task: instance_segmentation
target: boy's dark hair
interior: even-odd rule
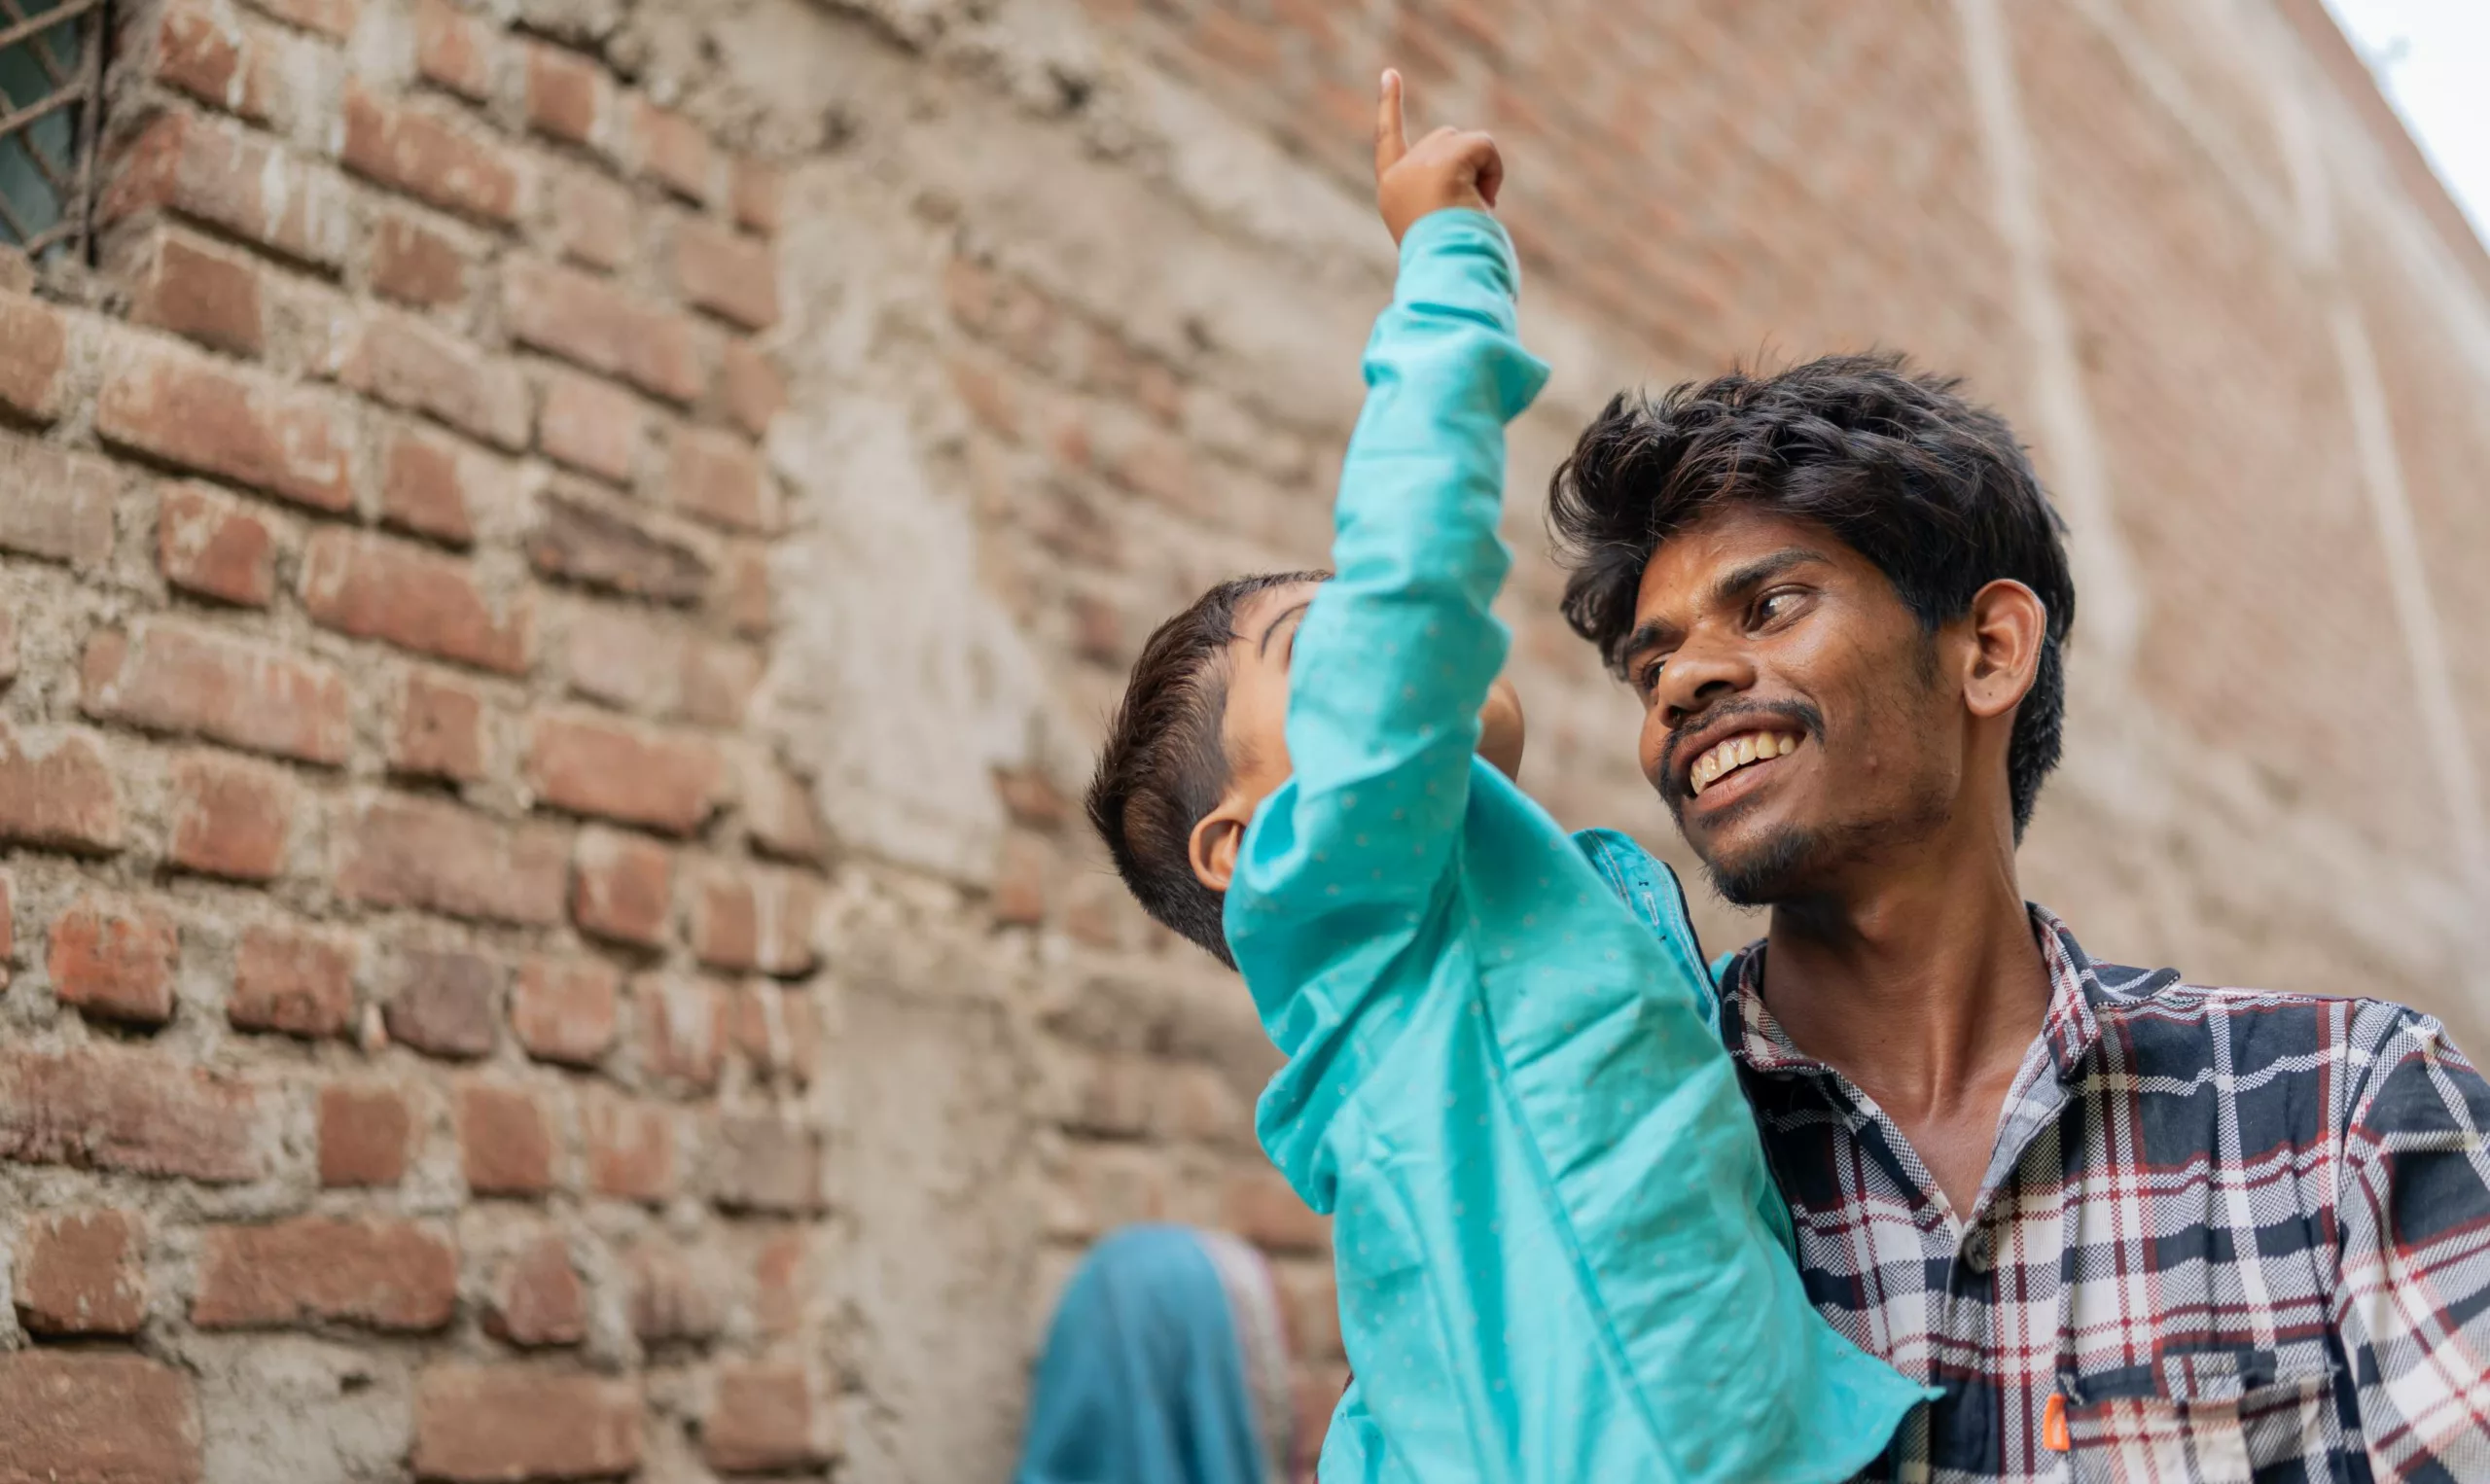
[[[1248,576],[1222,583],[1154,631],[1137,659],[1086,795],[1087,816],[1107,845],[1123,881],[1150,916],[1234,967],[1224,936],[1223,896],[1200,883],[1190,863],[1190,838],[1194,828],[1215,806],[1231,779],[1223,735],[1227,679],[1226,657],[1239,608],[1254,595],[1275,586],[1328,579],[1328,572],[1292,572]]]
[[[2018,840],[2043,781],[2059,760],[2064,703],[2063,648],[2073,621],[2076,596],[2059,519],[2014,435],[1999,415],[1961,397],[1958,380],[1919,373],[1899,354],[1827,356],[1766,376],[1736,373],[1677,386],[1655,402],[1636,391],[1614,398],[1550,480],[1549,523],[1569,575],[1562,608],[1570,623],[1620,673],[1645,569],[1658,546],[1719,506],[1742,502],[1822,524],[1882,570],[1927,632],[1967,613],[1975,592],[1991,580],[2011,579],[2030,586],[2046,607],[2046,630],[2035,679],[2013,721],[2008,776]]]

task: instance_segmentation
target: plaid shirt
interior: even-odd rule
[[[2032,909],[2053,987],[2046,1022],[2012,1084],[1976,1207],[1959,1223],[1898,1126],[1849,1080],[1796,1049],[1753,990],[1763,970],[1761,942],[1737,955],[1723,979],[1725,1028],[1796,1223],[1802,1276],[1819,1310],[1851,1339],[1944,1394],[1915,1413],[1867,1478],[1907,1480],[2353,1481],[2490,1479],[2490,1086],[2429,1017],[2390,1004],[2185,985],[2177,974],[2094,964],[2053,916]]]

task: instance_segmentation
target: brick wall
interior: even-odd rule
[[[1259,1159],[1249,1111],[1270,1056],[1235,986],[1136,916],[1069,805],[1131,654],[1154,619],[1222,574],[1319,559],[1365,333],[1391,263],[1363,198],[1366,79],[1386,58],[1409,70],[1422,109],[1489,123],[1511,152],[1528,332],[1559,374],[1515,437],[1512,615],[1534,741],[1525,780],[1564,815],[1672,840],[1630,766],[1632,708],[1555,620],[1534,507],[1546,472],[1609,390],[1752,358],[1884,342],[1966,374],[2030,437],[2075,526],[2083,594],[2070,756],[2024,854],[2033,887],[2107,956],[2181,963],[2198,977],[2412,999],[2479,1040],[2490,688],[2477,474],[2490,378],[2490,271],[2311,0],[1518,3],[1508,0],[124,0],[95,262],[0,275],[0,1479],[265,1481],[785,1476],[936,1483],[1005,1476],[1038,1325],[1082,1245],[1120,1220],[1169,1218],[1239,1228],[1275,1255],[1312,1420],[1341,1379],[1322,1229]],[[1755,924],[1704,902],[1716,946]]]

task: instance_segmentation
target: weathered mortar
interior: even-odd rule
[[[2469,483],[2490,450],[2490,273],[2378,124],[2311,0],[1912,0],[1887,7],[971,0],[193,0],[127,6],[103,266],[0,299],[0,921],[13,927],[0,1041],[0,1475],[226,1480],[760,1473],[934,1483],[1005,1476],[1036,1327],[1069,1261],[1108,1224],[1154,1216],[1241,1226],[1279,1255],[1312,1419],[1340,1384],[1321,1227],[1278,1187],[1250,1142],[1268,1049],[1234,984],[1136,918],[1071,812],[1100,721],[1147,626],[1219,575],[1320,559],[1363,338],[1392,264],[1360,180],[1367,77],[1387,58],[1411,71],[1422,110],[1496,127],[1512,158],[1527,332],[1557,378],[1513,437],[1511,615],[1533,734],[1526,780],[1563,815],[1675,843],[1630,763],[1634,709],[1557,621],[1537,522],[1545,474],[1611,390],[1767,356],[1889,343],[1964,373],[2031,439],[2075,525],[2086,582],[2069,754],[2025,852],[2031,887],[2107,957],[2179,963],[2197,978],[2411,999],[2480,1039],[2479,770],[2490,752],[2490,663],[2476,654],[2490,529]],[[63,1346],[39,1209],[131,1215],[86,1308],[109,1332]],[[117,1419],[118,1458],[27,1457],[64,1386]],[[1708,900],[1697,911],[1715,948],[1755,928]]]

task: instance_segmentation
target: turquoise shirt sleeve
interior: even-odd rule
[[[1512,560],[1497,533],[1505,462],[1505,425],[1536,397],[1547,369],[1519,345],[1512,305],[1517,271],[1504,229],[1484,213],[1450,209],[1421,218],[1405,236],[1395,299],[1374,327],[1363,363],[1369,392],[1344,463],[1335,513],[1334,577],[1315,596],[1296,637],[1286,729],[1294,776],[1262,805],[1245,842],[1227,907],[1231,949],[1247,938],[1257,966],[1246,974],[1274,1043],[1291,1056],[1358,1007],[1294,990],[1384,944],[1404,940],[1442,887],[1463,821],[1481,704],[1508,653],[1509,633],[1490,608]]]

